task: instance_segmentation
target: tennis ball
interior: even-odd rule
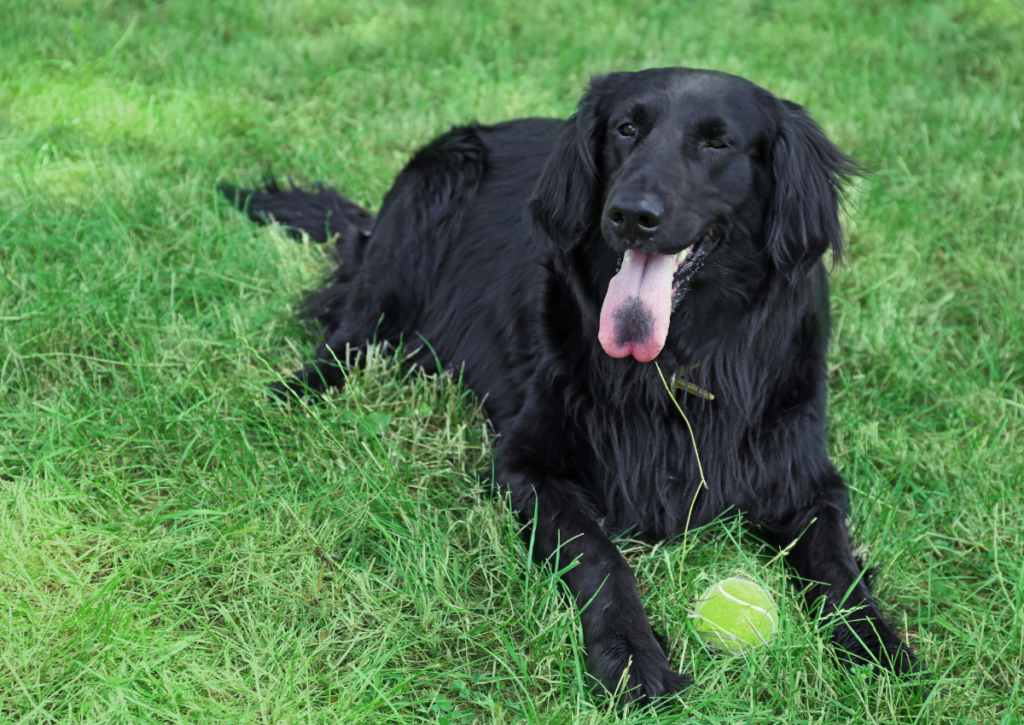
[[[705,593],[690,616],[694,621],[694,627],[698,635],[707,645],[719,651],[732,654],[743,653],[765,644],[775,635],[778,619],[778,607],[766,590],[749,580],[738,578],[729,578],[715,584]]]

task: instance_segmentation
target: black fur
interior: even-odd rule
[[[253,220],[261,224],[280,223],[296,237],[306,234],[313,240],[319,242],[334,241],[336,258],[340,266],[350,270],[358,267],[362,260],[362,254],[375,222],[372,214],[339,194],[335,189],[319,185],[313,193],[293,188],[289,190],[282,189],[271,177],[264,184],[262,190],[254,192],[240,189],[230,184],[222,184],[219,189]]]
[[[342,384],[344,357],[374,341],[402,344],[420,366],[464,369],[464,380],[480,398],[498,433],[497,477],[524,523],[532,525],[538,554],[578,564],[563,576],[580,606],[590,673],[612,691],[628,664],[628,698],[658,698],[682,689],[690,680],[672,669],[648,622],[632,573],[607,531],[666,540],[732,510],[744,511],[783,546],[793,545],[788,559],[827,613],[845,609],[846,620],[832,634],[847,659],[902,673],[916,671],[916,659],[880,615],[851,550],[846,521],[847,489],[826,452],[827,349],[830,330],[827,276],[822,253],[841,254],[840,189],[857,167],[828,140],[803,109],[733,75],[683,69],[662,69],[597,77],[569,122],[537,118],[454,129],[415,154],[387,195],[363,254],[346,259],[329,288],[310,299],[307,310],[323,324],[326,338],[314,361],[276,391],[284,397]],[[597,342],[600,307],[622,251],[631,248],[674,254],[692,241],[696,263],[682,278],[665,346],[652,364],[610,357]],[[327,208],[331,225],[365,227],[366,213],[329,190],[253,193],[231,190],[258,220],[268,215],[323,239]],[[656,234],[625,240],[610,230],[605,211],[612,195],[656,197],[665,210]],[[669,377],[685,366],[687,381],[714,394],[714,401],[682,393],[679,399],[692,424],[708,487],[702,489],[694,446],[654,367]]]

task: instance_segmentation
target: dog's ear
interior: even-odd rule
[[[844,185],[863,172],[858,165],[831,142],[802,106],[788,101],[780,101],[779,128],[772,152],[772,166],[775,179],[775,189],[767,220],[767,248],[776,266],[792,282],[807,272],[830,247],[837,263],[842,257],[842,231],[840,221],[840,211],[845,200]]]
[[[600,187],[598,162],[603,125],[600,99],[608,76],[593,78],[576,112],[568,121],[535,186],[529,205],[534,225],[564,251],[568,251],[578,244],[593,220],[600,201]]]

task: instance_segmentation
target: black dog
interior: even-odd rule
[[[847,611],[832,635],[846,659],[906,674],[917,669],[915,657],[882,619],[851,550],[846,521],[847,490],[826,452],[827,349],[830,331],[829,292],[823,253],[841,253],[841,186],[857,170],[802,109],[739,77],[713,72],[671,68],[596,77],[571,120],[527,119],[454,129],[419,151],[395,180],[375,223],[371,215],[330,190],[226,190],[257,220],[275,219],[320,241],[336,236],[340,266],[329,288],[307,300],[307,312],[323,323],[326,340],[311,363],[275,391],[284,398],[343,384],[345,359],[371,342],[401,344],[424,368],[461,368],[499,434],[496,474],[523,522],[532,526],[540,556],[578,563],[563,576],[580,607],[590,673],[612,691],[628,666],[629,698],[656,698],[682,689],[690,680],[674,672],[645,615],[632,572],[606,531],[665,540],[732,510],[743,511],[775,538],[826,612]],[[706,487],[685,425],[655,367],[680,387],[678,398],[693,427]]]

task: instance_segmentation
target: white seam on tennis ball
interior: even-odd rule
[[[769,611],[748,602],[746,602],[735,597],[730,594],[722,588],[722,582],[717,585],[718,590],[724,595],[731,600],[742,605],[758,611],[763,615],[768,617],[771,620],[773,628],[776,626],[776,621]],[[761,637],[760,633],[754,625],[748,619],[747,622]]]
[[[714,592],[716,588],[729,600],[761,613],[762,617],[767,617],[771,625],[771,632],[769,636],[774,636],[777,625],[776,617],[769,611],[761,607],[741,600],[724,590],[722,586],[723,582],[718,582],[700,601],[695,610],[687,610],[688,618],[697,619],[710,626],[711,630],[707,632],[697,632],[707,642],[709,637],[718,640],[723,646],[727,642],[732,642],[754,648],[768,644],[769,640],[745,613],[740,616],[756,636],[756,641],[749,641],[730,632],[717,623],[711,621],[701,614],[701,610],[714,596]],[[777,610],[777,606],[771,596],[766,590],[760,589],[766,595],[773,608]],[[740,578],[740,582],[751,583],[746,580]]]

